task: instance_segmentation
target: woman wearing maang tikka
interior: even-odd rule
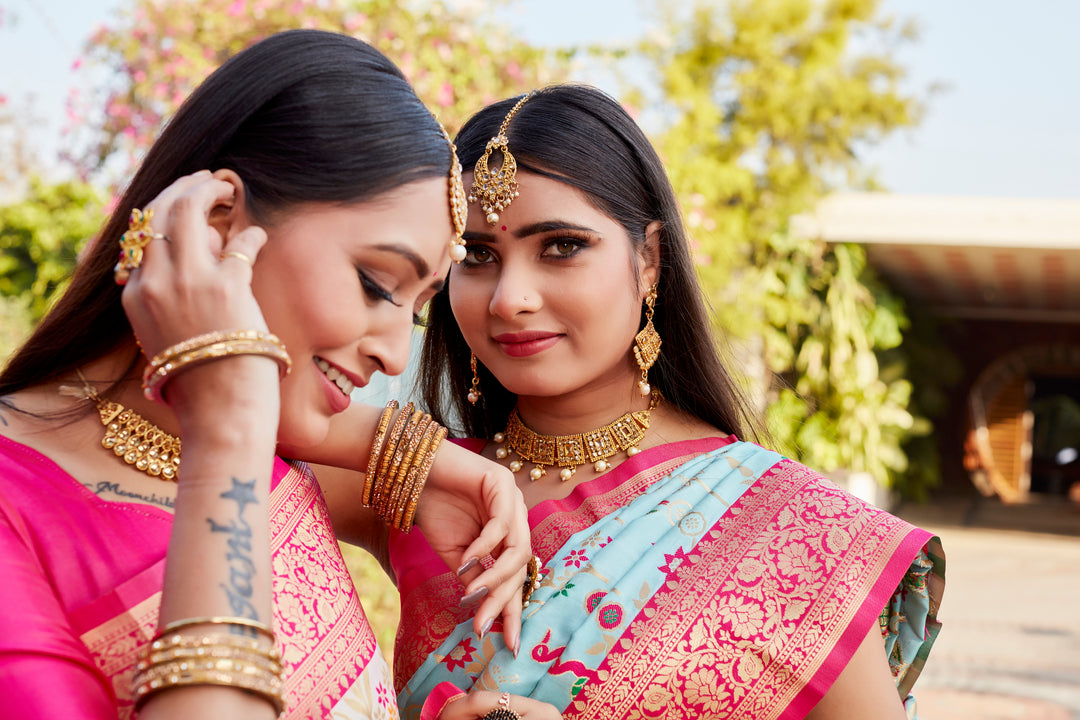
[[[465,235],[466,256],[433,300],[424,349],[421,388],[434,417],[449,422],[460,416],[464,445],[512,470],[525,497],[537,560],[531,567],[521,637],[476,633],[457,604],[465,589],[438,561],[421,534],[391,536],[391,557],[403,599],[394,670],[403,714],[411,719],[459,692],[476,688],[527,696],[554,704],[567,718],[900,719],[916,712],[910,692],[935,637],[944,563],[939,544],[930,534],[848,495],[810,469],[748,440],[757,424],[718,354],[672,188],[652,147],[618,102],[588,87],[558,86],[492,105],[474,116],[455,138],[473,203]],[[521,709],[507,696],[506,719]]]

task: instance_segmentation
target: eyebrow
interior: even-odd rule
[[[413,265],[419,279],[423,279],[431,274],[430,268],[423,258],[406,246],[394,243],[383,243],[375,246],[375,250],[394,253],[406,259]]]
[[[518,238],[522,238],[546,232],[558,230],[573,230],[590,233],[597,233],[597,231],[591,228],[564,221],[554,220],[536,222],[514,230],[513,235]],[[481,239],[488,240],[493,239],[492,233],[478,232],[467,232],[462,235],[468,239]]]

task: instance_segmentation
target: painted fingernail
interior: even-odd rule
[[[481,628],[479,638],[482,640],[487,633],[491,628],[493,624],[493,618],[488,618],[484,623]]]
[[[518,657],[521,643],[521,639],[519,636],[515,641],[513,652],[514,658],[517,659]]]
[[[460,567],[458,569],[456,574],[460,576],[465,573],[477,566],[479,563],[479,557],[472,557],[467,561]]]
[[[473,591],[462,597],[460,604],[462,607],[466,607],[477,604],[480,601],[488,594],[488,589],[485,585]]]

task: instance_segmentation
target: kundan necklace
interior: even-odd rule
[[[84,387],[61,386],[59,390],[61,394],[85,399],[95,403],[102,423],[105,427],[105,434],[101,442],[103,447],[110,450],[126,463],[151,476],[169,481],[176,481],[180,462],[181,440],[163,431],[133,411],[118,403],[101,398],[85,379],[80,370],[79,375]]]
[[[611,423],[600,428],[583,433],[557,436],[539,434],[525,426],[521,420],[516,408],[511,412],[505,433],[495,433],[494,441],[500,445],[495,454],[500,459],[506,459],[512,451],[520,458],[510,461],[509,468],[515,473],[522,469],[524,462],[535,463],[528,476],[535,482],[545,476],[547,467],[557,465],[561,468],[559,475],[562,482],[568,482],[574,475],[578,466],[591,461],[595,473],[604,472],[612,466],[608,459],[620,452],[624,452],[631,457],[641,451],[638,446],[650,424],[650,413],[658,404],[662,397],[659,391],[653,391],[649,407],[645,410],[628,412]]]

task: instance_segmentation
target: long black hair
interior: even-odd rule
[[[659,242],[661,267],[654,323],[664,342],[660,357],[649,373],[649,383],[663,393],[666,402],[725,431],[742,437],[757,435],[759,424],[732,378],[722,364],[691,256],[676,197],[655,149],[621,105],[602,91],[582,85],[555,85],[536,91],[522,106],[508,126],[508,144],[521,169],[561,181],[581,190],[599,210],[620,223],[636,249],[646,243],[645,228],[654,221],[660,221]],[[417,389],[430,412],[444,424],[461,425],[462,432],[474,437],[489,437],[502,430],[517,399],[480,364],[481,401],[474,406],[466,401],[471,379],[470,352],[451,311],[448,292],[444,290],[431,301]],[[463,167],[471,169],[519,97],[489,105],[471,118],[462,128],[455,141]]]
[[[223,64],[187,99],[152,146],[107,223],[76,270],[71,285],[0,374],[0,396],[61,376],[133,340],[120,300],[122,290],[114,283],[112,270],[118,251],[114,241],[126,230],[131,209],[145,206],[176,178],[204,169],[232,168],[243,181],[248,209],[257,223],[271,223],[276,215],[307,202],[346,204],[362,202],[416,180],[447,175],[451,160],[450,149],[439,127],[398,68],[379,51],[352,37],[317,30],[295,30],[274,35],[244,50]]]

